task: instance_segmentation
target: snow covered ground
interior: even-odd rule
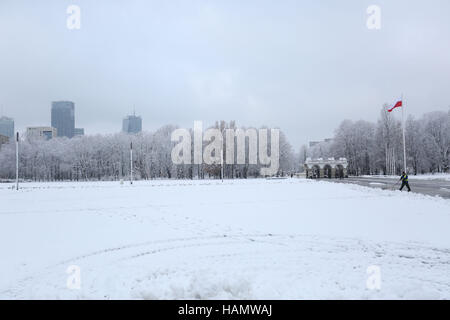
[[[448,173],[438,173],[434,174],[427,174],[419,175],[413,176],[415,175],[410,175],[409,177],[414,180],[441,180],[450,181],[450,174]]]
[[[429,174],[417,175],[409,174],[409,176],[408,176],[410,180],[439,180],[450,181],[450,174],[448,173],[436,173],[434,174]],[[373,178],[386,178],[399,179],[400,176],[376,175],[364,175],[360,177]]]
[[[293,179],[282,180],[212,181],[155,181],[121,185],[117,182],[69,183],[26,183],[19,192],[9,189],[10,185],[0,183],[0,299],[92,299],[328,299],[450,299],[450,201],[435,197],[380,190],[351,185]],[[381,290],[371,290],[366,287],[368,266],[380,267]],[[74,265],[80,268],[81,289],[67,288],[67,268]]]

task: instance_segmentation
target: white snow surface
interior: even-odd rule
[[[433,174],[421,174],[417,175],[409,174],[408,177],[411,180],[439,180],[450,181],[450,173],[435,173]],[[364,175],[361,177],[370,178],[386,178],[399,179],[400,177],[401,176],[391,175]]]
[[[117,182],[55,183],[25,183],[19,191],[10,190],[11,185],[0,184],[0,299],[450,299],[450,201],[440,198],[368,188],[352,185],[296,179],[278,180],[255,180],[205,181],[144,181],[121,185]],[[380,267],[381,290],[371,290],[366,287],[367,268],[374,265]],[[73,264],[81,269],[81,288],[77,290],[67,288],[67,268]]]
[[[413,176],[415,175],[409,175],[409,177],[415,180],[441,180],[450,181],[450,174],[448,173],[437,173],[433,174],[427,174],[419,175]]]

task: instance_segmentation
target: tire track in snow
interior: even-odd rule
[[[350,238],[328,237],[313,235],[269,234],[241,234],[225,235],[175,238],[164,240],[155,240],[108,248],[91,252],[86,254],[70,258],[48,267],[38,273],[26,277],[19,281],[12,287],[2,292],[1,296],[21,296],[27,287],[27,283],[36,279],[47,284],[51,283],[50,275],[55,272],[54,268],[78,261],[106,255],[114,255],[112,261],[100,261],[98,265],[92,264],[88,267],[93,270],[120,262],[127,261],[155,254],[184,249],[210,247],[237,246],[236,254],[243,250],[242,242],[245,242],[245,250],[247,258],[251,260],[253,256],[259,254],[252,251],[252,244],[265,244],[285,247],[276,252],[294,256],[300,255],[307,257],[311,254],[317,259],[325,261],[338,258],[340,260],[353,259],[355,253],[364,256],[375,264],[379,264],[392,270],[400,270],[407,265],[411,269],[425,276],[428,268],[436,268],[444,270],[450,264],[449,257],[450,250],[425,246],[420,244],[376,242]],[[449,291],[450,283],[436,279],[431,277],[409,277],[413,280],[432,284],[446,295]],[[218,261],[224,250],[218,249],[216,254],[211,254],[200,256],[210,261]],[[265,251],[259,253],[262,258],[269,259]],[[427,262],[426,268],[423,264],[423,260]],[[114,253],[121,253],[115,258]]]
[[[65,265],[65,264],[99,255],[131,249],[152,245],[169,244],[167,243],[185,242],[203,240],[211,240],[227,238],[232,239],[242,239],[254,237],[256,238],[261,237],[277,237],[277,235],[267,234],[243,234],[241,235],[218,235],[202,237],[188,237],[178,238],[163,240],[155,240],[139,243],[132,244],[121,246],[108,248],[101,250],[99,250],[89,253],[72,258],[67,259],[54,265],[55,266]]]

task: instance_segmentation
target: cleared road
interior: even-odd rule
[[[409,178],[409,182],[412,192],[419,193],[432,196],[439,196],[443,198],[450,199],[450,181],[440,180],[418,180],[410,176]],[[398,179],[389,178],[385,177],[349,177],[351,178],[341,180],[337,179],[331,179],[328,181],[339,183],[347,183],[355,184],[363,186],[375,188],[396,190],[400,188],[401,182],[394,186]],[[407,192],[406,186],[402,191]]]

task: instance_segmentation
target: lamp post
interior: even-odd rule
[[[16,190],[19,190],[19,132],[17,132],[16,135]]]
[[[131,141],[130,146],[130,183],[132,186],[133,182],[133,145]]]

